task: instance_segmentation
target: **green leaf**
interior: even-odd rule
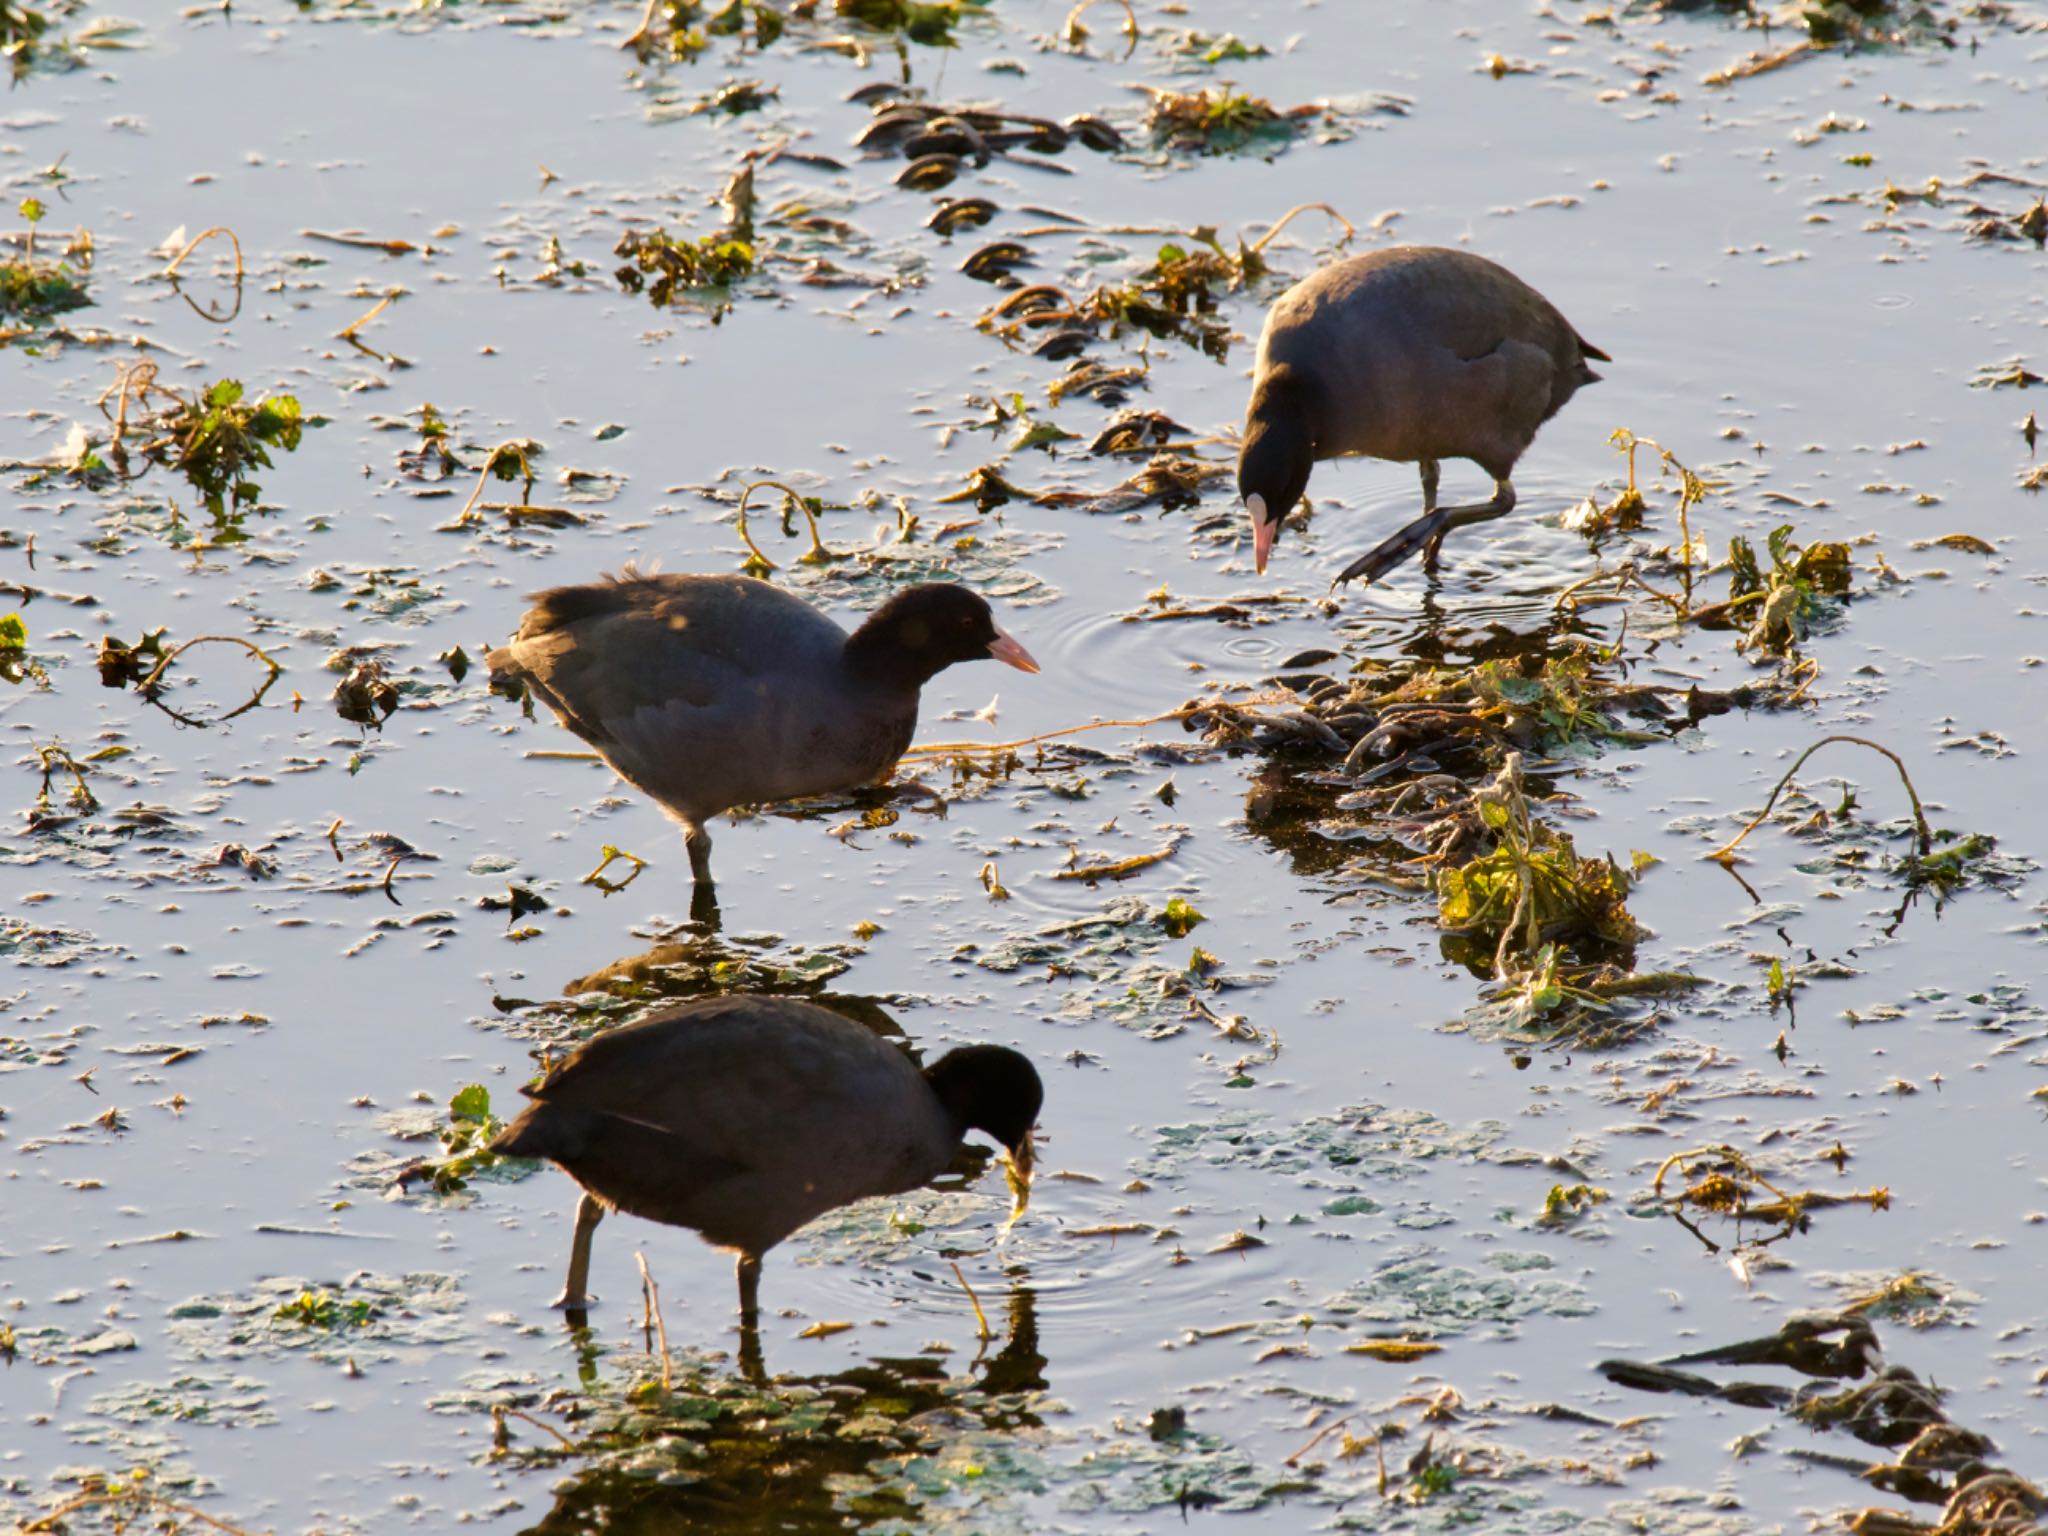
[[[24,621],[18,613],[12,613],[0,618],[0,649],[17,650],[26,648],[28,632]]]
[[[490,1104],[488,1090],[481,1085],[471,1084],[459,1090],[450,1101],[450,1113],[452,1118],[459,1120],[483,1121],[490,1115]]]
[[[1183,898],[1176,896],[1168,900],[1160,919],[1161,926],[1171,938],[1178,939],[1184,937],[1196,926],[1206,920],[1204,914],[1194,908]]]

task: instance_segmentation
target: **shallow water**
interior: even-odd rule
[[[802,27],[757,57],[720,38],[694,65],[634,66],[627,7],[486,5],[384,13],[327,4],[148,20],[134,48],[19,82],[0,111],[0,190],[94,233],[93,306],[6,348],[0,459],[52,456],[137,346],[179,388],[230,375],[329,419],[266,473],[247,542],[194,552],[166,518],[204,527],[191,490],[163,468],[100,490],[11,469],[0,560],[51,686],[0,690],[14,789],[0,989],[0,1316],[18,1340],[0,1383],[0,1507],[21,1518],[128,1467],[244,1529],[536,1528],[580,1464],[490,1460],[493,1401],[547,1414],[579,1380],[579,1347],[552,1311],[574,1192],[552,1170],[442,1198],[389,1191],[468,1082],[509,1107],[541,1041],[592,1028],[595,1012],[528,1007],[680,933],[688,866],[671,825],[596,764],[526,756],[578,745],[434,660],[501,640],[530,589],[642,558],[676,569],[738,569],[732,488],[771,475],[824,497],[827,543],[856,557],[821,569],[756,514],[775,573],[844,617],[939,569],[988,589],[1045,673],[957,667],[927,689],[923,741],[995,740],[1166,713],[1215,682],[1256,682],[1306,648],[1467,659],[1493,626],[1532,634],[1597,557],[1559,515],[1621,483],[1608,432],[1625,424],[1729,482],[1694,531],[1856,540],[1857,598],[1804,646],[1820,675],[1802,708],[1734,713],[1565,773],[1581,849],[1660,857],[1630,902],[1651,937],[1637,963],[1710,978],[1616,1051],[1546,1051],[1466,1027],[1481,984],[1444,954],[1433,905],[1246,801],[1270,767],[1164,724],[1077,737],[1107,755],[961,789],[947,814],[834,837],[847,806],[717,828],[725,945],[878,1003],[921,1048],[996,1039],[1030,1052],[1048,1080],[1043,1169],[1031,1214],[1004,1240],[1001,1178],[829,1218],[768,1260],[768,1368],[810,1378],[924,1350],[960,1373],[978,1349],[955,1258],[997,1323],[1034,1320],[1038,1422],[959,1440],[910,1522],[978,1530],[1157,1529],[1205,1491],[1262,1529],[1775,1530],[1884,1499],[1789,1450],[1858,1451],[1765,1411],[1624,1393],[1591,1368],[1729,1343],[1916,1270],[1949,1299],[1879,1333],[2019,1473],[2043,1473],[2041,1069],[2041,607],[2048,553],[2019,424],[2041,390],[1971,387],[1985,364],[2042,359],[2048,287],[2036,245],[1969,240],[1964,211],[1874,195],[1996,169],[1977,195],[2016,212],[2048,177],[2038,133],[2048,51],[2038,12],[1960,22],[1961,44],[1825,54],[1719,88],[1701,77],[1771,40],[1704,18],[1467,6],[1143,5],[1132,57],[1101,4],[1086,57],[1045,46],[1067,7],[999,0],[947,49],[906,48],[915,85],[1047,117],[1103,111],[1136,136],[1134,80],[1177,81],[1165,38],[1191,26],[1270,47],[1221,73],[1279,104],[1338,99],[1337,141],[1237,157],[1014,156],[952,184],[1004,206],[994,224],[941,241],[894,158],[863,158],[850,91],[899,67],[806,48]],[[1078,440],[1006,457],[1014,484],[1106,490],[1138,466],[1082,453],[1111,411],[1044,395],[1062,365],[1008,350],[972,323],[1001,293],[955,270],[977,247],[1064,211],[1102,225],[1256,227],[1302,201],[1329,201],[1373,240],[1467,243],[1536,282],[1614,361],[1523,460],[1515,518],[1453,537],[1435,587],[1415,568],[1326,604],[1328,578],[1414,508],[1412,469],[1358,461],[1317,468],[1314,518],[1256,579],[1222,481],[1192,513],[1008,506],[986,516],[940,502],[1015,434],[970,429],[1013,390]],[[1899,751],[1938,825],[1998,836],[2014,878],[1905,913],[1896,877],[1852,882],[1778,822],[1752,836],[1739,879],[1696,856],[1737,831],[1801,748],[1843,730]],[[619,291],[611,248],[627,219],[707,232],[738,156],[786,137],[844,170],[778,160],[757,172],[762,213],[799,201],[853,227],[831,260],[902,288],[805,286],[792,260],[737,288],[720,321]],[[1647,1200],[1665,1157],[1728,1141],[1806,1189],[1889,1189],[1889,1209],[1834,1208],[1736,1273]],[[687,1235],[618,1219],[596,1238],[598,1375],[614,1385],[643,1367],[636,1248],[661,1282],[673,1347],[733,1350],[729,1262]],[[250,638],[285,669],[256,710],[201,731],[97,680],[93,647],[153,629]],[[1290,1495],[1284,1459],[1337,1413],[1407,1424],[1394,1473],[1432,1430],[1473,1457],[1456,1490],[1412,1504],[1381,1501],[1370,1451]],[[1250,341],[1221,363],[1155,339],[1138,405],[1212,436],[1241,415]],[[582,526],[446,532],[492,443],[544,444],[534,502],[578,510]],[[161,240],[230,225],[248,262],[235,319],[212,325],[158,278]],[[1726,631],[1628,639],[1642,676],[1725,687],[1752,677]],[[1150,261],[1159,236],[1036,239],[1030,279],[1077,287]],[[331,653],[382,646],[406,701],[378,733],[333,715]],[[192,652],[164,702],[208,716],[239,703],[262,669],[221,645]],[[1898,783],[1875,756],[1830,747],[1800,781],[1826,806],[1851,782],[1871,820],[1903,814]],[[1306,214],[1268,252],[1277,272],[1222,311],[1246,338],[1272,295],[1333,252],[1334,231]],[[37,751],[55,739],[92,764],[100,811],[36,826]],[[1197,943],[1222,963],[1211,1007],[1279,1040],[1233,1041],[1156,988]],[[424,400],[448,416],[467,471],[421,482],[397,466]],[[305,1284],[380,1301],[375,1324],[296,1329],[267,1320]],[[1125,622],[1161,587],[1194,608],[1243,593],[1289,596],[1246,621]],[[670,108],[744,75],[780,89],[759,114],[674,117]],[[1113,886],[1053,879],[1070,854],[1125,859],[1180,837],[1174,855]],[[1587,1181],[1613,1197],[1572,1226],[1538,1222],[1552,1185]],[[577,884],[608,843],[652,861],[619,895]],[[1844,963],[1771,1009],[1767,957]],[[220,243],[185,267],[198,304],[232,302]],[[1343,1352],[1380,1333],[1447,1346],[1408,1365]],[[515,924],[477,904],[513,881],[550,902]],[[348,230],[431,248],[395,256],[307,236]],[[1179,894],[1208,921],[1171,941],[1154,914]],[[743,1510],[685,1503],[661,1519],[741,1526]],[[1649,543],[1675,541],[1671,494],[1652,492]],[[587,275],[538,282],[550,236]],[[276,861],[266,881],[217,859],[225,843]],[[397,287],[360,351],[335,336]],[[1178,1405],[1190,1434],[1148,1435],[1152,1410]],[[1423,1417],[1445,1384],[1465,1399],[1461,1420]],[[1553,1402],[1628,1428],[1534,1418]],[[1961,531],[1996,553],[1914,545]],[[922,524],[893,544],[898,495]]]

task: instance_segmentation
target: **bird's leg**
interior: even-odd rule
[[[576,1212],[569,1271],[563,1292],[552,1305],[571,1310],[582,1310],[590,1299],[587,1293],[591,1241],[595,1230],[605,1214],[603,1205],[592,1194],[584,1193],[581,1197]]]
[[[758,1295],[762,1261],[758,1255],[743,1253],[738,1258],[736,1269],[740,1295],[741,1326],[744,1333],[757,1330],[759,1316]]]
[[[693,823],[686,823],[686,847],[690,860],[694,881],[702,885],[711,885],[713,881],[710,866],[711,838],[701,826]]]
[[[722,918],[714,884],[700,881],[693,886],[690,911],[690,920],[704,935],[716,935],[722,930]]]
[[[1425,515],[1407,525],[1344,569],[1332,583],[1333,587],[1363,576],[1368,582],[1381,578],[1420,552],[1431,569],[1443,535],[1452,528],[1505,515],[1515,504],[1515,493],[1507,480],[1497,480],[1495,496],[1490,502],[1457,507],[1433,507],[1433,463],[1426,463],[1424,473]]]
[[[1438,460],[1425,458],[1418,463],[1423,495],[1423,512],[1426,517],[1436,512],[1440,472],[1440,464]]]
[[[1442,525],[1431,537],[1424,548],[1422,558],[1425,571],[1435,574],[1444,535],[1453,528],[1497,518],[1511,512],[1516,503],[1516,495],[1509,480],[1502,479],[1495,481],[1495,493],[1491,501],[1459,507],[1437,509],[1436,515],[1443,519]]]

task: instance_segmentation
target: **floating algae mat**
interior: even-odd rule
[[[2040,7],[1837,3],[1379,7],[1048,0],[565,0],[114,13],[36,0],[0,8],[0,369],[0,764],[12,786],[0,910],[0,1522],[32,1530],[664,1527],[1108,1532],[1227,1514],[1248,1530],[1759,1532],[1837,1515],[1878,1532],[2039,1529],[2039,1136],[2048,1042],[2041,1001],[2042,471]],[[736,1332],[729,1258],[684,1232],[617,1215],[596,1245],[587,1322],[553,1312],[576,1196],[558,1171],[485,1151],[530,1082],[598,1032],[732,990],[811,998],[929,1060],[976,1041],[1023,1050],[1047,1084],[1026,1211],[979,1140],[931,1187],[833,1212],[783,1245],[757,1339]],[[919,581],[972,586],[1044,671],[957,666],[932,681],[896,785],[738,811],[716,828],[724,885],[699,902],[675,828],[537,709],[490,692],[487,662],[534,592],[627,564],[764,578],[849,623]],[[1403,242],[1470,248],[1535,282],[1616,359],[1519,462],[1517,511],[1449,539],[1439,569],[1331,593],[1333,575],[1420,510],[1412,465],[1327,462],[1260,577],[1235,492],[1236,439],[1265,308],[1323,263]],[[1478,469],[1450,462],[1446,505],[1485,495]]]

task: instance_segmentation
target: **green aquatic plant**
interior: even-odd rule
[[[755,245],[724,229],[693,240],[658,228],[646,231],[628,230],[614,247],[614,254],[628,260],[614,274],[622,289],[629,293],[645,292],[650,301],[661,308],[694,291],[726,289],[755,270],[758,260]]]
[[[1224,85],[1185,92],[1149,85],[1137,86],[1151,98],[1145,114],[1145,125],[1159,147],[1204,155],[1226,155],[1263,147],[1278,148],[1293,140],[1322,109],[1311,105],[1281,110],[1267,100]]]
[[[990,0],[833,0],[836,15],[878,31],[899,33],[913,43],[942,47],[955,46],[954,28],[963,17],[982,14]]]
[[[1750,626],[1737,647],[1780,656],[1806,637],[1813,620],[1831,608],[1830,600],[1844,595],[1851,585],[1852,567],[1847,543],[1818,541],[1801,546],[1792,542],[1794,527],[1788,523],[1771,531],[1765,543],[1770,565],[1762,565],[1748,539],[1737,534],[1729,543],[1730,591],[1724,610],[1731,615],[1746,608]]]
[[[32,195],[23,199],[17,210],[28,224],[23,256],[0,260],[0,320],[14,319],[33,324],[91,303],[84,278],[91,265],[93,246],[90,236],[81,231],[72,241],[64,259],[56,262],[36,254],[36,228],[47,213],[46,205]]]
[[[1482,823],[1493,835],[1493,846],[1465,862],[1439,869],[1436,880],[1440,924],[1448,931],[1492,944],[1494,975],[1503,981],[1520,974],[1552,943],[1630,948],[1641,933],[1625,904],[1634,876],[1610,860],[1580,856],[1569,834],[1534,819],[1523,791],[1519,754],[1510,754],[1499,776],[1473,798]]]
[[[26,623],[18,613],[0,614],[0,679],[14,685],[31,676],[41,682],[47,682],[46,676],[30,655],[27,648],[28,634]]]
[[[198,493],[216,524],[214,543],[240,542],[247,537],[238,524],[240,515],[259,501],[262,487],[253,477],[256,471],[272,467],[272,451],[296,451],[306,427],[323,424],[324,418],[305,416],[295,395],[275,394],[248,402],[241,381],[223,378],[192,395],[155,383],[153,377],[141,388],[168,401],[142,424],[148,438],[135,450],[145,461],[171,468],[183,475]],[[131,396],[123,389],[120,424],[110,450],[118,464],[125,462],[126,411]]]
[[[436,1194],[447,1195],[463,1189],[472,1179],[489,1174],[502,1181],[523,1178],[537,1166],[532,1160],[507,1157],[489,1150],[489,1143],[506,1128],[493,1112],[488,1090],[479,1084],[470,1084],[457,1091],[449,1101],[447,1122],[437,1133],[444,1153],[440,1159],[415,1163],[400,1171],[397,1181],[401,1187],[423,1179]]]
[[[365,1297],[345,1301],[322,1288],[307,1288],[288,1301],[276,1307],[272,1314],[273,1320],[328,1332],[363,1327],[378,1316],[378,1307]]]

